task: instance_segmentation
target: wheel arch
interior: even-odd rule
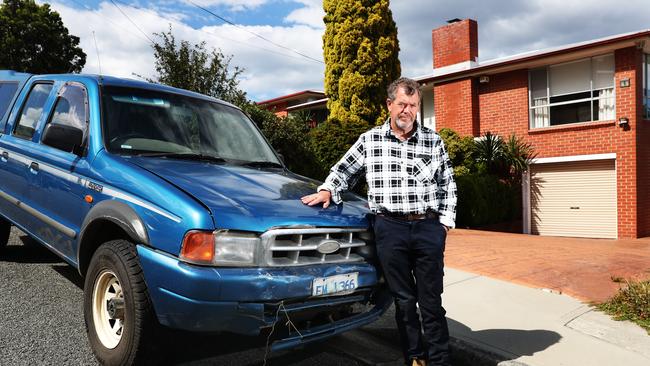
[[[118,239],[123,239],[128,240],[134,243],[149,245],[149,236],[145,225],[143,221],[133,208],[122,202],[112,201],[102,201],[91,209],[84,220],[80,234],[77,255],[79,269],[79,273],[84,277],[85,275],[95,250],[102,244],[108,241]]]

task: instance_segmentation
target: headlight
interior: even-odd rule
[[[214,232],[215,252],[214,264],[227,266],[246,265],[251,265],[255,264],[255,253],[260,241],[259,237],[253,234],[245,233],[230,233],[226,231]]]
[[[260,244],[260,239],[256,234],[224,231],[209,232],[199,231],[190,231],[185,236],[180,255],[182,259],[188,262],[196,264],[226,266],[251,266],[255,264],[256,254],[258,248]]]

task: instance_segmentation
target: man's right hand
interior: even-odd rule
[[[313,206],[323,202],[323,208],[327,208],[330,204],[331,196],[331,192],[327,190],[321,190],[319,192],[305,196],[301,198],[302,203],[309,206]]]

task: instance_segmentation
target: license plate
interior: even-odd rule
[[[358,287],[358,272],[347,274],[316,278],[313,280],[312,293],[313,296],[341,295],[353,292]]]

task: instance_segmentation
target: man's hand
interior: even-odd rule
[[[313,206],[323,202],[323,208],[327,208],[330,204],[331,196],[331,192],[327,190],[322,190],[317,193],[305,196],[301,198],[302,203],[309,206]]]

